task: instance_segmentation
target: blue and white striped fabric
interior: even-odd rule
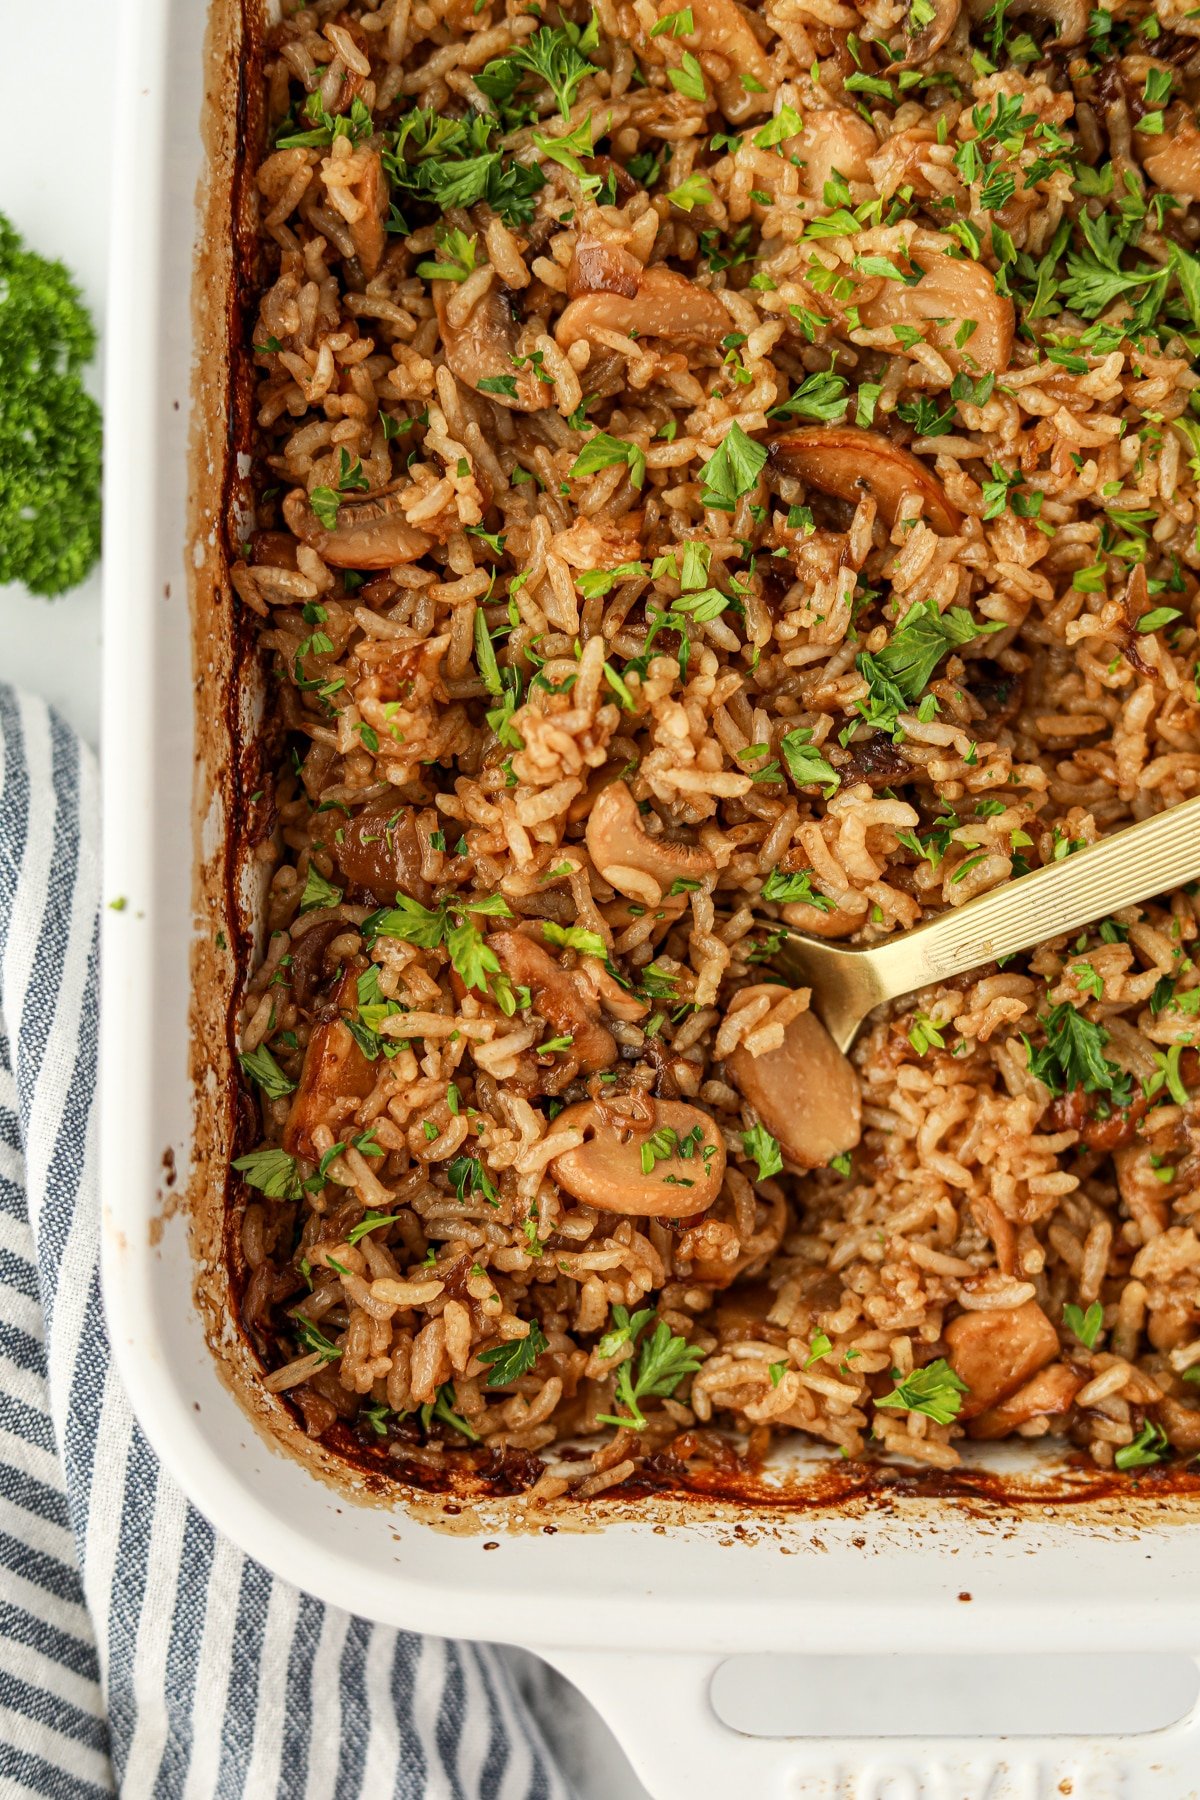
[[[497,1651],[385,1629],[325,1606],[278,1581],[213,1532],[163,1472],[136,1424],[109,1357],[99,1292],[96,1157],[98,786],[93,758],[43,705],[0,686],[0,1795],[82,1800],[118,1791],[131,1800],[272,1800],[388,1800],[568,1800],[569,1790]]]

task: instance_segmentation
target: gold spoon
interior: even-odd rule
[[[787,935],[769,961],[792,981],[812,988],[812,1006],[841,1050],[848,1051],[866,1015],[881,1004],[1083,926],[1118,909],[1166,892],[1200,876],[1200,796],[1111,834],[1094,845],[987,892],[899,936],[869,948],[838,947],[772,920],[769,930]]]

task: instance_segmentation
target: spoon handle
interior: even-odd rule
[[[1199,796],[1113,833],[1094,845],[983,894],[870,952],[884,999],[891,999],[1084,926],[1122,907],[1159,895],[1200,876],[1200,800]]]

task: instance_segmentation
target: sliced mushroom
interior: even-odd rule
[[[416,561],[430,549],[433,540],[429,534],[410,525],[401,510],[401,494],[413,491],[407,481],[361,498],[342,497],[334,529],[326,529],[312,511],[306,491],[300,487],[291,491],[281,504],[285,519],[293,534],[313,550],[330,566],[357,570],[384,569]]]
[[[1142,161],[1146,173],[1158,188],[1172,195],[1182,196],[1193,201],[1200,201],[1200,131],[1191,117],[1185,117],[1170,135],[1154,141],[1156,147],[1143,156]]]
[[[640,812],[625,781],[608,782],[597,797],[587,823],[585,838],[594,865],[608,883],[627,897],[655,906],[676,879],[701,880],[716,867],[712,855],[701,847],[648,836]]]
[[[1173,1448],[1184,1456],[1192,1456],[1200,1452],[1200,1411],[1186,1406],[1174,1398],[1164,1397],[1154,1405],[1158,1420]]]
[[[969,360],[973,369],[999,374],[1008,368],[1015,326],[1013,301],[997,292],[993,275],[981,262],[953,259],[939,250],[917,250],[913,253],[925,274],[912,287],[895,280],[884,280],[877,295],[856,303],[862,324],[872,330],[893,324],[914,326],[925,321],[934,327],[927,335],[955,372]],[[966,321],[973,321],[976,328],[962,345],[955,338]]]
[[[369,150],[361,150],[358,155],[363,170],[349,191],[362,210],[358,217],[349,223],[348,228],[355,255],[365,275],[370,279],[377,273],[387,242],[385,224],[389,211],[390,192],[379,154]]]
[[[375,1065],[368,1059],[339,1015],[355,1010],[357,999],[357,969],[347,969],[332,1002],[339,1011],[315,1025],[308,1040],[301,1078],[291,1104],[283,1136],[284,1149],[309,1161],[318,1161],[320,1154],[312,1135],[320,1125],[327,1125],[336,1132],[358,1103],[372,1092],[376,1077]]]
[[[987,1412],[1015,1393],[1039,1371],[1059,1356],[1059,1341],[1055,1328],[1037,1303],[1031,1300],[1018,1307],[964,1312],[944,1329],[949,1362],[970,1391],[963,1398],[959,1418],[967,1420]]]
[[[554,1158],[549,1165],[554,1180],[573,1197],[599,1210],[641,1217],[680,1218],[698,1214],[710,1206],[720,1193],[726,1162],[724,1143],[712,1119],[696,1107],[677,1101],[657,1101],[645,1122],[614,1121],[606,1108],[589,1100],[566,1108],[556,1121],[556,1130],[581,1130],[586,1141]]]
[[[961,14],[961,0],[932,0],[933,16],[924,24],[914,28],[911,6],[905,23],[904,54],[901,62],[892,66],[919,65],[925,62],[947,41]]]
[[[1064,1414],[1069,1411],[1085,1378],[1065,1363],[1057,1363],[1043,1369],[1008,1398],[970,1421],[969,1434],[974,1439],[989,1440],[1003,1438],[1032,1419]]]
[[[537,412],[553,403],[553,388],[546,382],[539,380],[535,366],[529,361],[518,367],[517,353],[520,325],[506,290],[494,283],[476,303],[462,324],[454,327],[449,322],[452,282],[438,281],[431,283],[446,361],[455,376],[477,392],[482,379],[512,381],[515,393],[487,391],[485,396],[504,408],[520,412]]]
[[[590,293],[610,293],[632,298],[637,294],[644,271],[641,262],[620,245],[583,233],[577,240],[567,274],[567,291],[571,300]]]
[[[515,985],[529,987],[533,1009],[554,1028],[555,1033],[572,1037],[571,1053],[585,1073],[614,1065],[617,1057],[615,1038],[601,1022],[593,993],[533,939],[516,930],[489,934],[488,945],[495,951],[506,974]]]
[[[679,272],[660,264],[644,270],[633,298],[620,291],[588,292],[569,302],[555,324],[555,339],[563,349],[602,330],[628,335],[635,331],[639,339],[655,338],[717,343],[730,331],[730,316],[716,295]]]
[[[777,437],[769,446],[772,466],[783,475],[795,477],[825,493],[856,504],[865,492],[873,497],[888,528],[894,527],[903,495],[910,493],[921,495],[929,522],[942,533],[952,534],[962,529],[962,514],[950,503],[940,482],[917,457],[882,434],[849,427],[807,427]]]
[[[754,1057],[741,1045],[725,1060],[728,1077],[777,1141],[786,1162],[802,1170],[827,1164],[833,1157],[853,1148],[861,1137],[861,1094],[856,1073],[813,1012],[802,1012],[786,1024],[783,1045]],[[790,991],[781,984],[763,983],[742,991],[744,995],[781,999]]]
[[[797,155],[803,165],[800,172],[801,185],[808,196],[820,202],[826,184],[835,172],[852,182],[867,182],[871,179],[867,161],[879,151],[879,141],[871,124],[849,108],[831,107],[805,114],[802,130],[789,141],[789,154]]]
[[[692,0],[691,10],[696,35],[704,49],[717,53],[731,63],[731,75],[715,84],[722,113],[735,124],[771,106],[772,73],[769,59],[736,0]],[[757,91],[747,89],[741,79],[744,74],[757,84]]]
[[[1007,10],[1010,16],[1032,17],[1055,27],[1054,45],[1062,47],[1072,47],[1083,42],[1092,8],[1088,0],[1012,0]],[[989,12],[989,0],[969,0],[969,10],[974,18],[981,19]]]
[[[421,853],[414,810],[392,796],[385,795],[369,802],[349,820],[339,820],[326,846],[347,881],[364,890],[378,904],[392,904],[401,890],[423,905],[428,905],[433,891],[421,874]]]

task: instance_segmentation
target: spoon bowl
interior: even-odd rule
[[[874,946],[855,948],[833,945],[774,920],[763,925],[782,940],[766,961],[793,984],[811,987],[813,1008],[841,1050],[848,1051],[867,1015],[881,1004],[1075,930],[1124,907],[1164,893],[1200,876],[1200,800],[1199,796],[1114,833],[1087,848],[964,902],[911,930]]]

